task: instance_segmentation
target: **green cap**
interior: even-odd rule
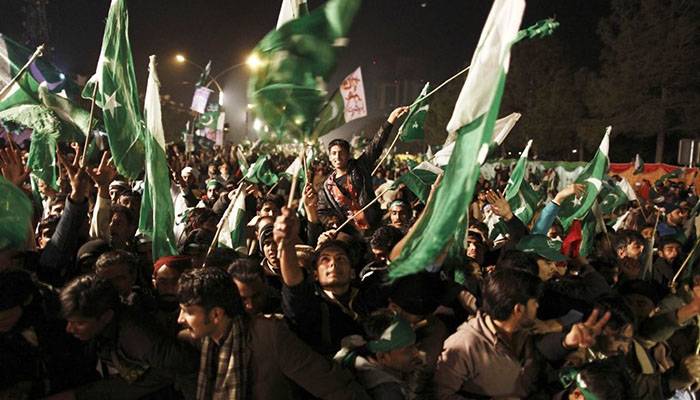
[[[567,257],[561,253],[561,242],[552,240],[544,235],[536,234],[538,235],[528,235],[522,238],[517,244],[516,249],[527,253],[534,253],[543,258],[555,262],[567,260]]]
[[[207,189],[221,187],[222,185],[220,182],[215,179],[210,179],[206,181],[206,187]]]
[[[379,339],[369,341],[367,345],[368,350],[373,353],[382,352],[387,352],[399,348],[408,346],[414,344],[416,340],[416,335],[409,323],[399,316],[395,316],[392,323],[383,333]]]

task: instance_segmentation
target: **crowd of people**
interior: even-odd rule
[[[33,232],[25,246],[0,248],[0,399],[271,399],[304,398],[341,399],[692,399],[700,381],[698,322],[700,315],[700,272],[693,264],[681,266],[698,239],[697,188],[668,180],[660,183],[604,218],[607,223],[624,214],[623,220],[599,233],[587,258],[561,247],[567,236],[556,217],[565,199],[584,194],[585,185],[572,184],[559,191],[552,174],[539,182],[544,202],[531,221],[520,221],[502,194],[511,171],[500,168],[493,180],[479,179],[461,251],[447,252],[419,273],[390,280],[391,261],[401,253],[425,205],[404,184],[382,192],[381,201],[373,202],[379,189],[406,171],[406,166],[383,166],[372,175],[396,122],[408,109],[396,108],[364,149],[354,149],[346,140],[334,139],[311,163],[296,201],[287,208],[291,182],[283,180],[273,186],[245,183],[245,246],[211,248],[220,222],[244,176],[241,166],[251,164],[259,155],[230,145],[186,153],[179,143],[168,148],[178,254],[153,259],[151,239],[137,231],[143,183],[120,177],[107,151],[95,165],[81,165],[81,146],[60,146],[58,190],[39,181],[39,198],[32,195],[24,150],[8,141],[0,151],[0,170],[6,180],[21,188],[34,202]],[[282,173],[294,158],[270,153],[271,169]],[[495,240],[487,222],[495,216],[505,231]],[[439,177],[430,195],[441,186]]]

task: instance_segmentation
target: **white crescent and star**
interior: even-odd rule
[[[121,107],[121,104],[118,103],[116,99],[117,92],[116,90],[110,95],[108,95],[104,103],[103,108],[105,110],[109,112],[114,119],[114,112],[116,108]]]

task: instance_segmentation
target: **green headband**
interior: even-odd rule
[[[581,392],[586,400],[599,400],[597,396],[588,390],[588,386],[581,376],[580,372],[576,368],[571,368],[563,371],[560,376],[560,382],[567,388],[575,384],[576,386]]]
[[[380,338],[376,340],[368,341],[367,348],[371,353],[386,352],[411,345],[415,343],[416,337],[415,333],[408,322],[396,315],[391,325],[387,327]]]
[[[395,206],[399,206],[408,207],[408,204],[402,200],[395,200],[390,203],[389,208],[390,209]]]
[[[208,189],[212,188],[216,188],[220,186],[222,186],[221,183],[214,179],[213,179],[206,181],[206,188]]]

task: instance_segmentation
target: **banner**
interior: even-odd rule
[[[361,117],[365,117],[367,114],[367,107],[362,75],[360,66],[355,71],[346,77],[340,85],[340,90],[344,104],[344,114],[346,123]]]
[[[201,86],[196,88],[192,101],[191,110],[201,114],[205,112],[208,102],[210,95],[214,92],[211,89]]]

